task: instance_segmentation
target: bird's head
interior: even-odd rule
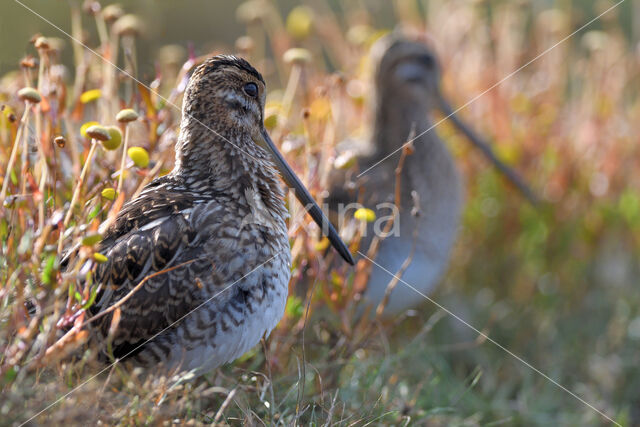
[[[439,87],[441,70],[435,55],[425,44],[409,40],[397,35],[389,35],[377,42],[372,49],[373,62],[376,66],[375,75],[377,122],[378,129],[395,130],[392,125],[399,115],[405,120],[414,121],[417,116],[424,115],[432,108],[439,109],[443,116],[449,119],[460,132],[468,137],[470,142],[481,150],[498,169],[507,176],[534,205],[538,198],[511,168],[498,159],[489,145],[471,130],[457,115],[442,94]],[[379,132],[381,145],[392,144],[385,148],[390,152],[396,149],[398,142],[403,138],[387,138],[387,134]],[[426,134],[427,130],[417,129],[419,136]],[[426,129],[432,129],[429,124]]]
[[[432,51],[424,44],[392,36],[382,40],[373,48],[372,55],[376,64],[375,75],[375,85],[381,96],[390,95],[407,100],[417,101],[421,104],[433,104],[433,97],[437,96],[440,76],[440,70],[438,62]]]
[[[251,134],[262,128],[266,89],[264,80],[261,74],[244,59],[226,55],[219,55],[208,59],[196,68],[189,80],[186,90],[183,103],[183,116],[199,125],[221,134],[226,137],[231,138],[237,133]]]

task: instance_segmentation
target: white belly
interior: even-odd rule
[[[246,280],[233,285],[204,305],[185,317],[182,326],[174,330],[170,354],[164,364],[168,370],[194,371],[204,373],[238,358],[258,344],[263,336],[268,336],[283,316],[288,294],[288,284],[290,276],[289,258],[286,253],[276,265],[280,273],[270,289],[265,289],[261,301],[253,300],[251,312],[247,305],[236,304],[242,311],[221,309],[219,304],[229,298],[227,293],[234,292],[233,286],[255,286],[263,275],[270,276],[270,269],[260,269],[248,275]],[[252,275],[258,276],[252,279]]]
[[[284,314],[287,296],[286,290],[268,301],[268,299],[258,308],[259,312],[255,313],[251,316],[246,317],[242,325],[236,328],[231,328],[226,332],[218,331],[214,340],[203,340],[199,346],[184,351],[184,355],[178,355],[169,363],[176,366],[179,362],[182,370],[191,370],[196,369],[200,372],[207,372],[221,365],[232,361],[238,358],[258,344],[263,336],[268,336],[278,323]]]

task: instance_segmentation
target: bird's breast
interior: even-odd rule
[[[185,252],[185,258],[203,260],[190,264],[193,278],[201,288],[201,306],[185,317],[184,322],[166,337],[160,337],[143,357],[156,352],[169,368],[179,367],[185,370],[197,369],[203,372],[234,360],[258,344],[261,338],[271,332],[283,316],[288,293],[291,258],[284,220],[275,218],[274,223],[267,226],[248,217],[252,214],[251,208],[228,208],[229,204],[213,202],[201,203],[184,212],[185,218],[195,233]],[[161,346],[171,349],[168,353],[160,351]]]

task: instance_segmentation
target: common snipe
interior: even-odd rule
[[[141,280],[146,282],[121,306],[120,320],[112,342],[113,356],[129,356],[135,363],[156,367],[208,370],[239,357],[273,329],[283,315],[288,289],[291,256],[285,220],[287,214],[277,168],[304,206],[311,206],[309,213],[327,232],[329,240],[346,261],[353,264],[350,253],[312,198],[277,150],[263,126],[265,84],[261,75],[245,60],[230,56],[216,56],[205,61],[192,75],[185,93],[180,135],[176,147],[176,162],[172,172],[151,182],[138,197],[126,204],[108,230],[98,249],[109,261],[96,267],[94,279],[103,289],[91,311],[94,315],[107,309],[130,292]],[[99,341],[106,340],[113,312],[108,314],[95,329]]]
[[[399,164],[399,148],[407,141],[414,138],[412,154],[406,156],[401,172],[399,214],[391,234],[381,242],[376,260],[389,271],[397,272],[414,249],[411,265],[403,273],[402,278],[424,294],[430,293],[447,266],[459,223],[462,204],[462,181],[453,159],[442,140],[437,135],[428,113],[439,108],[490,160],[504,174],[530,199],[535,198],[528,188],[511,169],[497,159],[490,148],[455,115],[439,90],[440,70],[436,57],[425,45],[404,39],[394,35],[378,41],[372,50],[375,93],[373,107],[374,121],[370,138],[363,143],[342,147],[359,153],[358,164],[361,175],[357,183],[365,188],[363,204],[372,208],[383,202],[395,202],[396,170]],[[415,291],[401,284],[391,293],[385,312],[389,314],[398,313],[423,301]],[[366,303],[377,304],[382,300],[390,280],[390,276],[374,267],[364,297]],[[353,197],[344,187],[344,180],[339,178],[334,181],[332,203],[353,201]],[[370,227],[361,246],[365,251],[374,235]],[[380,210],[379,215],[389,215],[389,210]],[[396,151],[394,158],[387,156]]]

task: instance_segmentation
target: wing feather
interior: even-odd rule
[[[197,281],[204,280],[223,283],[209,260],[197,258],[203,251],[196,238],[199,234],[189,217],[192,209],[200,202],[185,192],[174,191],[155,185],[124,207],[97,249],[108,258],[107,262],[96,267],[94,279],[103,285],[103,290],[89,311],[94,315],[108,308],[131,292],[142,280],[146,282],[121,307],[119,326],[113,341],[114,353],[116,357],[125,355],[128,351],[179,319],[203,302],[206,298]],[[113,317],[111,313],[98,320],[97,329],[106,337]],[[208,220],[215,222],[215,213],[209,212]]]

